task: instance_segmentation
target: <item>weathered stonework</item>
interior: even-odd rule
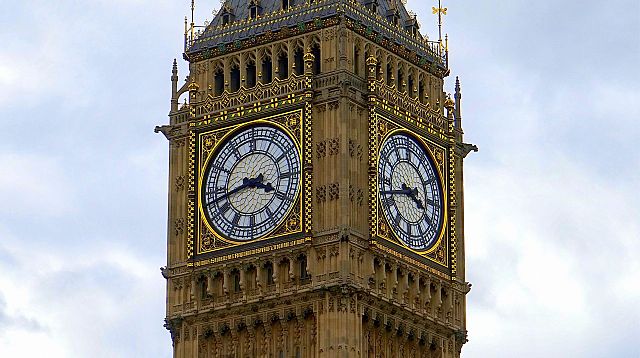
[[[384,45],[357,24],[338,18],[313,22],[318,28],[300,26],[284,38],[274,35],[269,41],[189,55],[190,71],[185,84],[179,88],[177,70],[174,65],[170,125],[157,128],[169,139],[169,209],[168,262],[162,273],[167,280],[166,327],[171,334],[174,358],[207,357],[423,357],[458,358],[466,338],[466,295],[471,287],[465,280],[463,222],[462,158],[466,155],[462,137],[458,90],[454,104],[443,91],[445,71]],[[213,152],[229,130],[256,121],[272,121],[296,134],[302,159],[302,190],[291,216],[271,235],[254,243],[242,244],[225,241],[198,224],[200,215],[198,154]],[[393,128],[403,128],[423,138],[433,153],[446,188],[448,219],[442,244],[425,254],[404,250],[379,214],[376,180],[377,159],[381,138]],[[265,80],[266,69],[251,66],[270,62],[271,81]],[[274,57],[285,58],[288,74],[279,78],[283,69]],[[232,77],[238,75],[239,87],[233,89]],[[247,81],[255,70],[256,82]]]

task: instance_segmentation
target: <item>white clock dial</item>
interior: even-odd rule
[[[270,126],[262,125],[247,128],[233,135],[223,143],[210,160],[205,173],[202,191],[204,211],[209,221],[218,233],[230,239],[240,241],[248,241],[265,236],[282,223],[297,197],[300,184],[300,160],[299,153],[292,139],[280,129]]]
[[[440,181],[434,164],[426,150],[413,138],[405,134],[395,134],[387,138],[381,147],[378,177],[381,207],[388,222],[396,236],[408,247],[415,250],[427,250],[435,244],[441,231],[443,219],[443,197]]]

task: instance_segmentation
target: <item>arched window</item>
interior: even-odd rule
[[[354,72],[358,77],[360,74],[360,70],[359,72],[360,64],[360,52],[358,46],[354,47],[354,58],[353,62],[354,66]]]
[[[257,70],[256,66],[255,61],[252,60],[247,63],[246,68],[246,87],[248,88],[254,88],[257,82]]]
[[[289,75],[289,61],[288,56],[286,52],[282,52],[278,58],[278,76],[280,80],[288,79]]]
[[[262,14],[262,7],[260,6],[258,1],[254,0],[252,0],[249,5],[249,16],[251,19],[255,19]]]
[[[414,82],[413,75],[409,75],[408,82],[408,92],[410,97],[413,98],[415,97],[415,92],[414,87],[415,83]]]
[[[200,276],[198,284],[199,284],[200,298],[202,299],[206,299],[208,296],[207,292],[208,290],[208,285],[207,278],[204,276]]]
[[[378,4],[377,0],[365,0],[364,3],[365,7],[371,12],[375,14],[376,13],[378,12]]]
[[[321,72],[321,55],[320,44],[315,44],[312,49],[312,53],[314,56],[314,60],[313,73],[317,75]]]
[[[307,272],[307,259],[306,255],[303,254],[298,257],[298,269],[300,281],[303,282],[309,280],[310,278]]]
[[[273,277],[274,272],[273,269],[273,265],[271,262],[267,262],[265,265],[266,284],[268,285],[272,285],[275,283]]]
[[[231,72],[231,81],[230,85],[231,87],[231,91],[234,92],[238,91],[240,88],[241,82],[240,69],[238,65],[237,64],[232,67]]]
[[[223,69],[219,69],[216,72],[214,76],[214,94],[217,96],[221,95],[224,91],[225,80],[224,71]]]
[[[235,15],[232,8],[226,5],[221,9],[222,17],[222,23],[223,25],[227,25],[234,21],[235,19]]]
[[[297,48],[294,55],[294,59],[295,73],[298,75],[302,75],[304,72],[304,56],[302,48]]]
[[[272,60],[270,56],[265,56],[262,63],[262,83],[264,84],[268,84],[272,82],[273,80],[273,65]]]
[[[232,292],[237,293],[241,291],[240,278],[240,272],[237,270],[233,270],[235,271],[232,271],[230,276],[232,287]]]
[[[404,92],[404,76],[403,69],[401,68],[398,69],[397,80],[397,87],[399,92]]]

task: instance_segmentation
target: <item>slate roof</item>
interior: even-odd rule
[[[343,12],[345,16],[370,28],[375,32],[403,45],[421,55],[433,56],[425,50],[422,35],[418,34],[419,39],[414,39],[409,32],[404,30],[405,26],[415,21],[406,9],[400,0],[377,0],[379,18],[374,17],[364,5],[372,0],[316,0],[311,3],[307,0],[289,0],[291,6],[285,11],[281,10],[281,0],[258,0],[262,8],[261,15],[256,19],[250,19],[250,0],[227,0],[225,5],[197,39],[186,51],[188,55],[214,48],[218,45],[232,43],[239,40],[245,40],[270,31],[275,32],[285,27],[292,27],[318,19],[324,19],[336,16]],[[399,16],[401,30],[385,21],[392,8],[391,2],[396,2]],[[225,7],[235,18],[229,25],[223,25],[223,15]]]

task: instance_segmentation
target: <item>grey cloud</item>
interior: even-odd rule
[[[12,315],[8,314],[7,309],[6,301],[4,297],[0,291],[0,337],[3,332],[10,329],[13,330],[21,330],[33,332],[43,332],[48,329],[35,319],[29,318],[22,315]]]

